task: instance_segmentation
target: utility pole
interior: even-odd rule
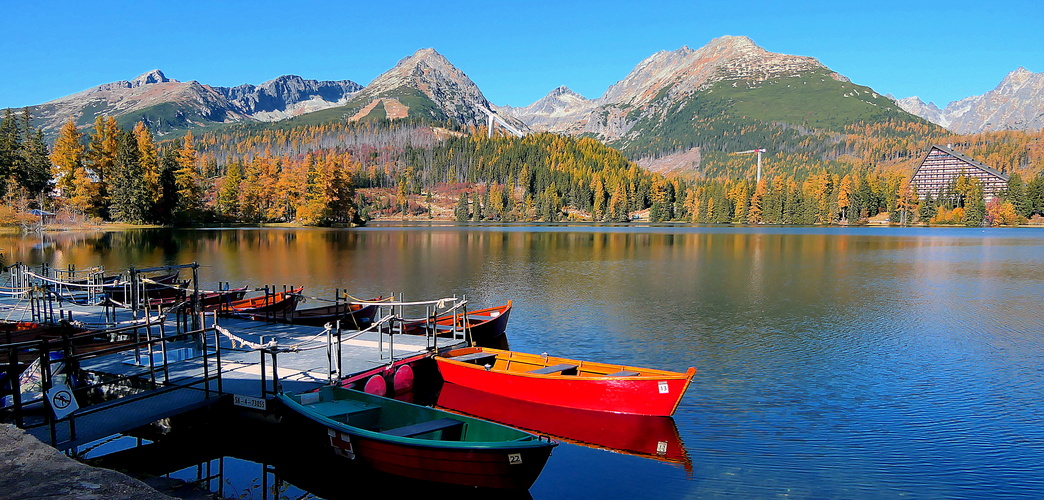
[[[760,183],[762,175],[762,153],[766,152],[766,149],[760,148],[745,151],[730,153],[733,154],[740,154],[757,153],[757,164],[756,183]]]

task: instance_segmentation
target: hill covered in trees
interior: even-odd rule
[[[522,137],[488,136],[484,127],[465,127],[448,120],[370,118],[309,123],[287,122],[225,126],[157,143],[143,122],[128,131],[111,118],[99,118],[86,135],[71,122],[65,125],[50,152],[26,119],[10,114],[3,120],[4,204],[11,215],[36,208],[77,213],[99,220],[175,225],[282,222],[319,225],[356,224],[375,218],[447,219],[505,221],[625,221],[639,216],[647,220],[709,223],[858,224],[887,212],[893,221],[979,224],[1020,222],[1044,211],[1044,136],[1042,132],[999,132],[956,136],[924,123],[848,125],[835,134],[837,158],[825,161],[815,152],[800,149],[765,154],[763,182],[755,184],[753,155],[708,155],[701,175],[661,174],[642,169],[619,151],[592,138],[540,133]],[[945,200],[917,200],[907,188],[908,179],[930,144],[943,142],[1013,176],[1012,187],[990,208],[972,184],[955,185]],[[48,167],[55,180],[53,193],[44,177]]]

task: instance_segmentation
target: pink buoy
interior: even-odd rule
[[[393,386],[395,394],[401,394],[412,391],[414,380],[414,374],[412,368],[408,365],[401,365],[396,371],[393,378]]]
[[[367,381],[364,388],[364,392],[382,397],[387,395],[387,383],[381,375],[377,374],[370,377]]]

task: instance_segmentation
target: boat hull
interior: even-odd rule
[[[297,309],[286,319],[289,323],[313,326],[323,326],[328,323],[333,324],[340,320],[342,328],[364,329],[371,325],[377,312],[378,304],[370,304],[354,309],[350,308],[351,304],[341,304],[305,309]],[[376,302],[382,298],[371,299]]]
[[[374,470],[418,480],[465,486],[491,488],[528,489],[536,480],[557,443],[510,427],[466,416],[342,388],[326,386],[317,392],[292,396],[281,394],[277,397],[289,409],[325,427],[331,445],[337,454],[359,462]]]
[[[456,385],[444,383],[438,395],[437,406],[542,434],[546,434],[556,439],[590,447],[677,464],[690,471],[693,466],[672,417],[650,416],[583,410],[533,403]]]
[[[512,307],[512,301],[509,301],[506,305],[467,312],[466,319],[464,314],[447,315],[436,318],[434,322],[434,327],[439,336],[450,336],[455,324],[456,328],[464,330],[467,337],[474,345],[488,347],[503,345],[501,341],[504,336]],[[404,324],[404,333],[418,335],[425,334],[432,325],[427,322],[422,321]]]
[[[550,455],[550,448],[518,449],[470,449],[462,450],[416,446],[405,446],[358,436],[339,430],[329,429],[330,443],[340,455],[361,460],[369,467],[382,472],[417,480],[475,487],[505,489],[529,489],[544,467]]]
[[[548,357],[486,348],[464,348],[450,351],[435,358],[444,382],[530,402],[585,410],[655,416],[669,416],[673,414],[695,373],[694,367],[683,373],[587,362],[587,366],[598,366],[602,372],[626,371],[643,374],[635,376],[537,374],[527,371],[510,371],[499,367],[512,363],[523,364],[527,367],[551,366],[561,364],[584,366],[584,362],[563,358]],[[454,360],[454,356],[474,353],[480,351],[498,355],[497,364],[487,371],[486,366]]]
[[[210,311],[218,311],[219,314],[253,318],[270,317],[274,319],[278,316],[287,317],[296,307],[299,301],[299,295],[304,288],[299,288],[286,292],[280,292],[265,296],[243,299],[236,301],[226,302],[204,309]]]

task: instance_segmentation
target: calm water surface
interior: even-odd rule
[[[1044,491],[1044,272],[1044,231],[1021,229],[604,227],[586,226],[378,226],[356,230],[256,229],[151,230],[0,238],[5,261],[118,269],[199,261],[203,282],[231,281],[232,285],[306,285],[306,293],[330,297],[338,287],[362,298],[392,291],[416,300],[466,294],[473,308],[515,301],[508,334],[511,349],[682,371],[693,365],[699,370],[674,419],[689,460],[688,466],[565,443],[557,448],[531,492],[534,498],[679,498],[683,497],[926,498],[1039,497]]]

